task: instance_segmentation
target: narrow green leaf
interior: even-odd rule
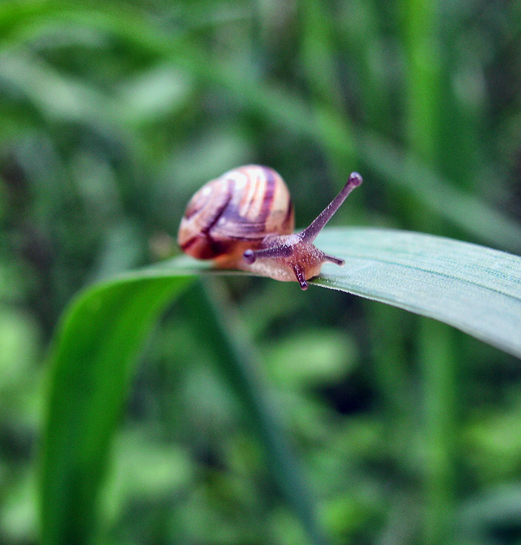
[[[322,275],[312,283],[351,293],[382,302],[442,321],[516,356],[521,357],[521,257],[477,245],[425,234],[390,230],[363,228],[326,229],[317,240],[317,246],[328,253],[345,259],[345,267],[324,266]]]
[[[124,277],[92,288],[83,293],[73,304],[61,326],[51,356],[49,403],[45,429],[43,434],[40,505],[42,526],[42,544],[48,545],[89,543],[95,526],[97,492],[104,474],[110,441],[123,407],[137,353],[157,317],[168,303],[188,285],[190,278],[186,276],[142,273]]]
[[[324,265],[321,276],[310,282],[315,285],[343,291],[385,303],[444,322],[496,347],[521,358],[521,257],[482,246],[428,234],[375,228],[330,228],[324,230],[317,239],[316,246],[327,253],[345,259],[344,267],[328,264]],[[174,260],[177,267],[208,269],[207,263],[198,264],[184,257]]]

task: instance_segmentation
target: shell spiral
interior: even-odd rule
[[[240,261],[245,250],[258,248],[267,235],[276,234],[281,235],[292,234],[294,227],[294,214],[290,195],[286,185],[278,173],[267,167],[255,165],[247,165],[227,172],[220,177],[209,182],[196,192],[188,204],[179,229],[178,242],[184,252],[199,259],[214,259],[225,266],[232,266]]]

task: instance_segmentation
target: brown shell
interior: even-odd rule
[[[256,249],[268,234],[292,234],[294,227],[294,214],[289,191],[280,175],[268,167],[253,165],[247,165],[230,171],[218,178],[209,182],[196,192],[188,204],[179,228],[178,243],[184,252],[199,259],[216,259],[227,265],[232,265],[239,260],[246,249]]]

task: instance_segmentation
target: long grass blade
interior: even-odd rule
[[[166,305],[188,285],[189,278],[182,275],[160,275],[136,274],[97,286],[86,291],[73,303],[58,332],[50,358],[49,392],[46,422],[43,437],[40,486],[41,542],[45,545],[86,544],[92,540],[96,526],[98,493],[105,471],[110,442],[125,401],[135,361],[147,334]]]
[[[324,266],[322,275],[314,283],[328,288],[341,290],[386,303],[442,321],[521,358],[521,257],[476,245],[440,237],[418,233],[378,229],[353,228],[349,229],[329,229],[317,238],[316,245],[326,252],[344,259],[346,263],[343,268],[328,265]]]

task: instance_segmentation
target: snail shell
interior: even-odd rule
[[[214,259],[216,267],[237,268],[284,281],[298,281],[303,290],[307,288],[307,280],[319,274],[322,264],[327,261],[342,265],[343,260],[324,254],[311,243],[342,203],[353,188],[363,181],[358,173],[352,173],[346,186],[336,198],[309,227],[300,233],[294,234],[294,213],[290,195],[286,185],[280,175],[270,168],[256,165],[247,165],[227,172],[220,177],[209,182],[196,192],[188,204],[179,229],[178,242],[184,252],[198,259]]]
[[[215,259],[220,266],[233,266],[246,250],[259,248],[263,239],[269,234],[292,234],[294,227],[294,214],[290,195],[286,185],[278,173],[267,167],[250,165],[231,170],[218,178],[209,182],[196,192],[188,204],[179,229],[178,242],[184,252],[198,259]]]

